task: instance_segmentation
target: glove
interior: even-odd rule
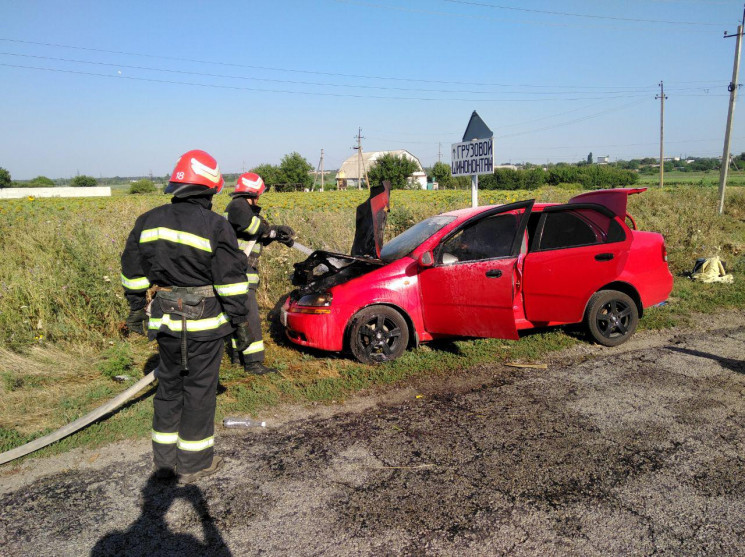
[[[241,352],[245,350],[249,347],[253,340],[249,328],[248,322],[243,322],[236,325],[236,329],[234,333],[236,344],[236,351]]]
[[[145,330],[144,321],[148,319],[145,309],[143,308],[138,310],[131,310],[125,322],[127,329],[132,333],[140,335],[145,335]]]
[[[276,240],[281,243],[291,247],[294,243],[293,237],[295,236],[295,232],[291,227],[283,225],[275,226],[276,234]]]

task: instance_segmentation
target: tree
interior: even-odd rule
[[[135,194],[152,193],[156,191],[156,187],[152,181],[148,179],[141,179],[131,184],[129,192],[131,194]]]
[[[267,188],[281,183],[285,183],[285,180],[279,167],[268,164],[262,164],[250,170],[250,171],[259,175],[262,179],[267,187]]]
[[[75,177],[71,180],[70,185],[72,187],[94,187],[98,185],[96,179],[90,176],[80,175]]]
[[[587,157],[587,164],[593,164],[593,156],[592,152],[590,152]]]
[[[409,182],[408,179],[413,173],[420,170],[419,165],[415,162],[403,156],[398,156],[388,153],[376,160],[374,165],[368,170],[369,186],[375,186],[380,185],[386,180],[390,181],[392,189],[403,189],[407,187]]]
[[[54,187],[54,181],[44,176],[38,176],[32,180],[29,185],[33,187]]]
[[[0,167],[0,188],[10,187],[12,181],[10,172],[4,168]]]
[[[431,172],[433,181],[438,182],[440,188],[445,188],[449,186],[452,180],[451,168],[447,163],[438,162],[433,165]]]
[[[284,156],[280,164],[279,168],[283,176],[285,182],[289,184],[298,184],[308,188],[312,186],[313,179],[310,173],[314,168],[306,159],[296,152],[293,152]]]

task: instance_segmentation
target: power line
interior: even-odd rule
[[[394,96],[366,95],[347,93],[316,92],[306,91],[245,87],[226,85],[139,77],[120,75],[114,75],[57,68],[30,66],[16,64],[0,63],[0,66],[34,70],[118,79],[124,79],[135,81],[204,87],[222,89],[270,93],[296,94],[312,96],[324,96],[387,100],[440,101],[474,102],[473,98],[443,97],[414,97]],[[641,96],[636,94],[632,95],[618,95],[614,94],[606,97],[563,97],[532,99],[478,99],[478,102],[500,103],[504,102],[569,101],[591,100],[625,98],[635,98]]]
[[[486,91],[464,90],[449,90],[427,89],[350,84],[344,84],[276,79],[224,74],[220,74],[144,66],[56,57],[7,52],[0,51],[0,55],[82,64],[150,71],[217,78],[233,79],[304,85],[382,90],[407,91],[432,93],[497,94],[559,95],[564,94],[582,94],[581,88],[571,92],[551,91],[530,92],[526,91]],[[626,90],[612,91],[604,91],[610,94],[633,93],[641,93],[646,92],[647,88],[630,88]],[[587,94],[597,94],[597,90],[593,92],[588,91]]]
[[[404,78],[392,76],[354,74],[293,68],[285,68],[231,63],[216,61],[158,55],[147,53],[111,50],[89,47],[13,39],[5,37],[0,37],[0,41],[21,44],[86,51],[100,53],[151,58],[183,62],[270,71],[319,75],[360,79],[368,79],[423,83],[446,85],[467,85],[485,87],[514,87],[566,89],[570,91],[579,89],[596,90],[614,90],[646,88],[651,90],[655,88],[657,84],[629,86],[608,85],[604,86],[590,85],[578,87],[573,85],[541,84],[479,82],[423,79],[419,78]],[[722,80],[708,80],[703,83],[717,83]]]
[[[504,10],[530,13],[534,13],[567,17],[585,18],[601,20],[608,20],[626,22],[657,23],[664,24],[694,26],[715,26],[719,27],[725,25],[721,23],[711,23],[680,21],[662,20],[635,18],[612,16],[605,16],[567,12],[514,7],[514,6],[497,5],[484,2],[478,2],[466,0],[444,0],[445,2]]]

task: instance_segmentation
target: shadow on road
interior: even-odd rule
[[[164,481],[151,476],[142,490],[143,503],[141,516],[125,531],[114,531],[107,534],[98,541],[91,551],[91,557],[97,557],[118,555],[135,556],[174,556],[185,557],[191,555],[228,557],[232,555],[227,547],[210,514],[203,494],[199,487],[192,485],[178,486],[174,480]],[[190,534],[171,532],[164,516],[176,499],[185,499],[191,504],[203,531],[203,541]]]
[[[669,346],[665,349],[672,351],[709,359],[714,360],[724,367],[740,374],[745,374],[745,360],[739,360],[723,357],[708,353],[690,349]]]

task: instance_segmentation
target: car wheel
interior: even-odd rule
[[[636,304],[628,295],[618,291],[610,290],[596,292],[590,300],[585,319],[590,335],[597,343],[607,346],[617,346],[628,340],[635,331],[639,321],[638,310]]]
[[[396,359],[406,350],[409,338],[408,326],[402,315],[394,309],[387,306],[378,305],[368,307],[360,311],[353,317],[349,340],[350,348],[356,359],[363,363],[369,364],[382,363]]]

